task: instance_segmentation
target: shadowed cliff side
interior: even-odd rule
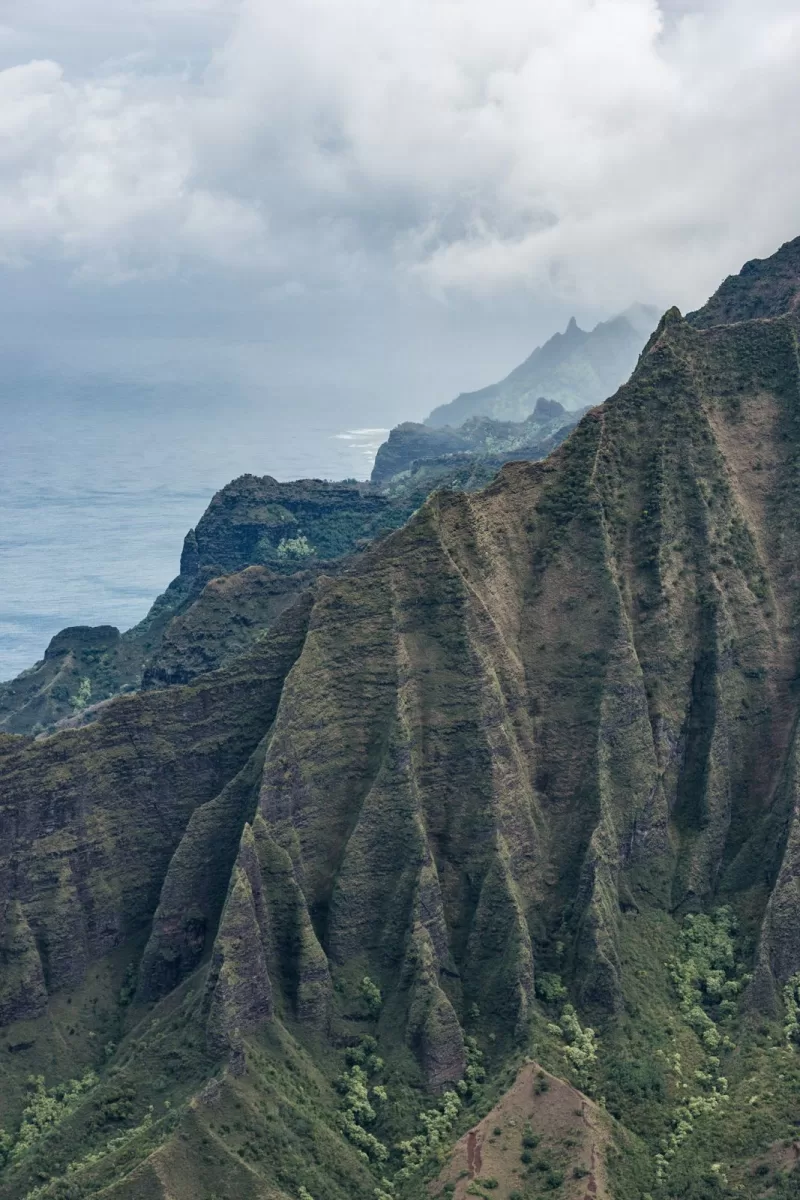
[[[249,794],[236,781],[270,727],[285,677],[300,651],[310,607],[306,603],[285,614],[270,638],[226,671],[208,675],[196,686],[123,698],[107,707],[97,721],[83,729],[61,733],[43,741],[8,737],[0,744],[2,849],[0,855],[0,944],[11,947],[0,978],[0,1011],[6,1021],[44,1013],[48,995],[80,984],[90,964],[146,928],[154,912],[168,863],[187,826],[209,803],[226,804],[232,817],[227,836],[236,848]],[[250,781],[249,804],[253,807],[256,778]]]

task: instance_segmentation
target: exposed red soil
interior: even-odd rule
[[[545,1179],[549,1171],[562,1171],[564,1179],[558,1193],[562,1200],[611,1200],[606,1178],[604,1152],[609,1136],[609,1119],[593,1102],[565,1081],[546,1072],[535,1063],[528,1063],[521,1069],[514,1084],[487,1116],[465,1135],[455,1146],[449,1162],[430,1190],[436,1196],[447,1182],[455,1185],[454,1200],[469,1200],[468,1188],[485,1179],[497,1180],[497,1186],[486,1192],[494,1200],[506,1200],[510,1193]],[[533,1143],[536,1148],[522,1159],[527,1144],[523,1138]]]

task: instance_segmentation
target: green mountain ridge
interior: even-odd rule
[[[0,1013],[5,1086],[0,1097],[0,1197],[16,1198],[418,1200],[430,1192],[513,1200],[579,1196],[584,1177],[616,1200],[705,1200],[797,1195],[800,1112],[800,809],[797,802],[800,500],[800,238],[724,285],[700,313],[664,315],[630,379],[541,462],[509,462],[483,491],[436,491],[404,525],[311,579],[250,638],[224,632],[238,610],[225,589],[260,588],[259,566],[242,564],[262,534],[251,512],[208,558],[228,574],[199,590],[231,655],[214,671],[201,670],[214,646],[174,626],[160,686],[109,701],[89,724],[36,738],[0,733]],[[474,1147],[492,1138],[497,1176],[483,1175]],[[561,1114],[553,1126],[535,1098],[551,1088]],[[184,655],[194,678],[177,683]]]

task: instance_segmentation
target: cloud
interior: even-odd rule
[[[654,0],[492,0],[298,0],[282,5],[255,0],[152,0],[115,6],[117,29],[125,29],[124,54],[104,25],[98,0],[80,0],[97,42],[95,60],[60,61],[56,10],[39,1],[6,19],[7,43],[47,48],[47,58],[22,61],[0,73],[0,261],[17,268],[44,260],[65,262],[78,276],[108,282],[208,272],[256,280],[265,289],[355,288],[376,277],[439,294],[490,295],[518,288],[609,310],[639,298],[686,304],[700,302],[722,275],[800,231],[800,127],[791,114],[800,110],[800,14],[793,0],[658,5]]]

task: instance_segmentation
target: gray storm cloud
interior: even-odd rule
[[[724,274],[800,231],[800,13],[794,0],[660,6],[650,0],[408,0],[292,0],[292,4],[164,0],[101,6],[92,0],[75,0],[66,30],[62,6],[37,1],[10,9],[0,34],[0,157],[0,262],[17,271],[44,261],[64,263],[79,277],[116,283],[203,270],[295,291],[380,277],[436,294],[490,295],[522,286],[542,295],[614,310],[638,298],[688,305],[700,301]]]

